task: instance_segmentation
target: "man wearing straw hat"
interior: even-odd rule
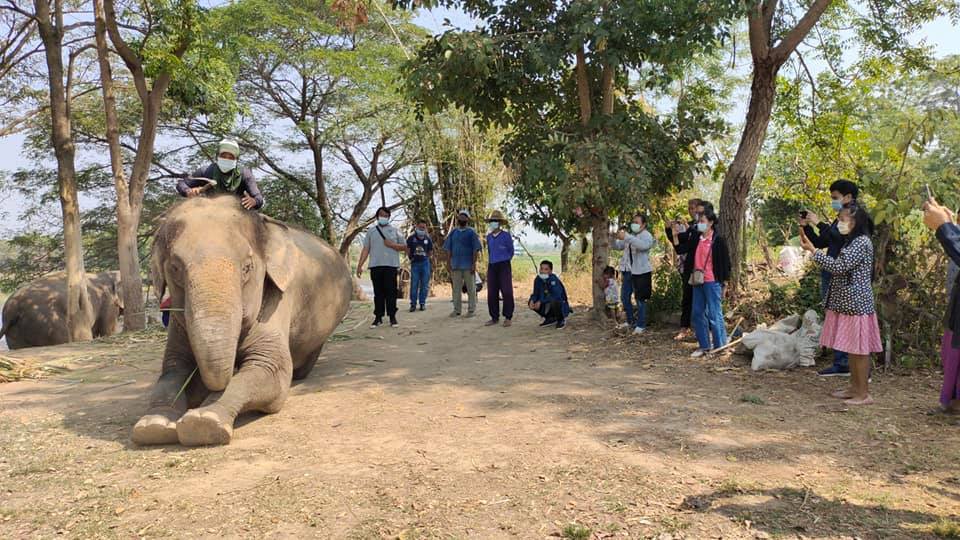
[[[511,326],[515,306],[514,302],[512,276],[512,259],[514,255],[514,247],[512,235],[504,229],[508,222],[500,210],[494,210],[486,220],[488,232],[486,238],[489,262],[487,274],[488,286],[488,308],[491,319],[485,323],[485,327],[499,324],[500,314],[500,297],[503,297],[503,327]]]
[[[247,209],[259,210],[264,205],[264,200],[250,169],[237,167],[237,162],[240,152],[239,144],[233,139],[223,139],[218,146],[218,158],[216,163],[196,170],[192,175],[183,174],[177,185],[177,190],[180,195],[186,197],[192,197],[200,195],[205,191],[211,189],[220,192],[232,193],[240,196],[242,206]],[[205,183],[202,178],[213,180]]]

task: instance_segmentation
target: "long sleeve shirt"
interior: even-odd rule
[[[848,242],[835,258],[821,251],[814,253],[814,261],[831,275],[830,286],[826,301],[826,308],[837,313],[849,315],[868,315],[876,313],[872,287],[873,265],[873,243],[867,235],[859,235]]]
[[[245,192],[256,201],[254,209],[259,210],[264,205],[264,198],[249,168],[244,168],[239,171],[233,171],[225,174],[221,172],[216,164],[212,164],[206,167],[199,168],[191,175],[195,178],[206,178],[216,181],[216,189],[225,192],[230,192],[242,197]],[[201,180],[183,178],[178,181],[176,189],[181,196],[186,196],[189,189],[208,185]],[[239,175],[238,182],[236,189],[230,186],[233,175]]]
[[[570,308],[565,288],[560,279],[554,274],[550,274],[546,280],[541,279],[539,276],[535,278],[534,283],[533,292],[530,297],[530,302],[540,302],[541,304],[553,302],[560,302],[565,317],[570,313]]]
[[[514,247],[512,235],[504,231],[500,231],[496,234],[491,233],[486,236],[489,264],[494,264],[511,260],[514,255]]]
[[[647,229],[635,234],[627,234],[624,240],[614,240],[614,247],[625,251],[624,262],[629,262],[629,268],[632,275],[639,275],[652,272],[653,268],[649,258],[649,252],[653,248],[655,241],[651,233]]]

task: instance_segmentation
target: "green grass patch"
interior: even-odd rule
[[[960,522],[947,519],[942,519],[930,527],[930,532],[940,538],[951,539],[960,539]]]
[[[564,528],[562,532],[562,538],[569,540],[585,540],[589,539],[592,533],[591,529],[580,524],[575,523],[571,523]]]
[[[756,405],[764,405],[767,403],[760,397],[755,395],[749,394],[745,394],[741,396],[740,401],[746,403],[750,403]]]

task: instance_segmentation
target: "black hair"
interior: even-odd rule
[[[636,219],[637,217],[641,218],[643,224],[646,225],[647,223],[647,216],[640,212],[638,212],[634,214],[633,219]]]
[[[829,186],[829,192],[838,192],[843,196],[850,195],[853,200],[858,199],[859,190],[858,185],[851,181],[843,179],[838,179]]]
[[[615,275],[615,269],[611,266],[606,266],[603,270],[603,275],[607,275],[611,276]]]
[[[863,235],[872,236],[874,232],[874,223],[866,208],[855,203],[850,203],[843,208],[841,212],[845,211],[849,213],[853,219],[854,224],[846,238],[846,242],[848,243],[857,237]]]
[[[697,198],[692,198],[688,200],[688,204],[692,203],[697,206],[698,206],[704,202],[701,199]]]
[[[552,271],[554,267],[552,262],[548,260],[544,260],[540,262],[540,266],[547,265],[550,269]]]
[[[376,214],[378,217],[381,213],[385,213],[387,217],[391,217],[391,211],[389,208],[385,207],[381,207],[377,209]]]
[[[711,206],[705,208],[704,212],[702,216],[707,218],[712,224],[716,224],[718,217],[714,210],[711,204]]]
[[[704,200],[700,200],[698,206],[700,206],[704,207],[705,211],[708,210],[713,211],[714,207],[712,203],[708,201]]]

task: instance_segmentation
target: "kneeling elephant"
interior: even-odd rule
[[[305,378],[313,367],[324,344],[347,313],[353,285],[348,265],[340,254],[316,236],[243,209],[235,196],[187,199],[169,211],[157,231],[151,264],[157,292],[161,297],[168,289],[172,307],[161,374],[154,388],[148,412],[133,426],[133,441],[140,445],[178,443],[188,446],[230,443],[235,418],[245,411],[278,412],[287,398],[292,379]]]

